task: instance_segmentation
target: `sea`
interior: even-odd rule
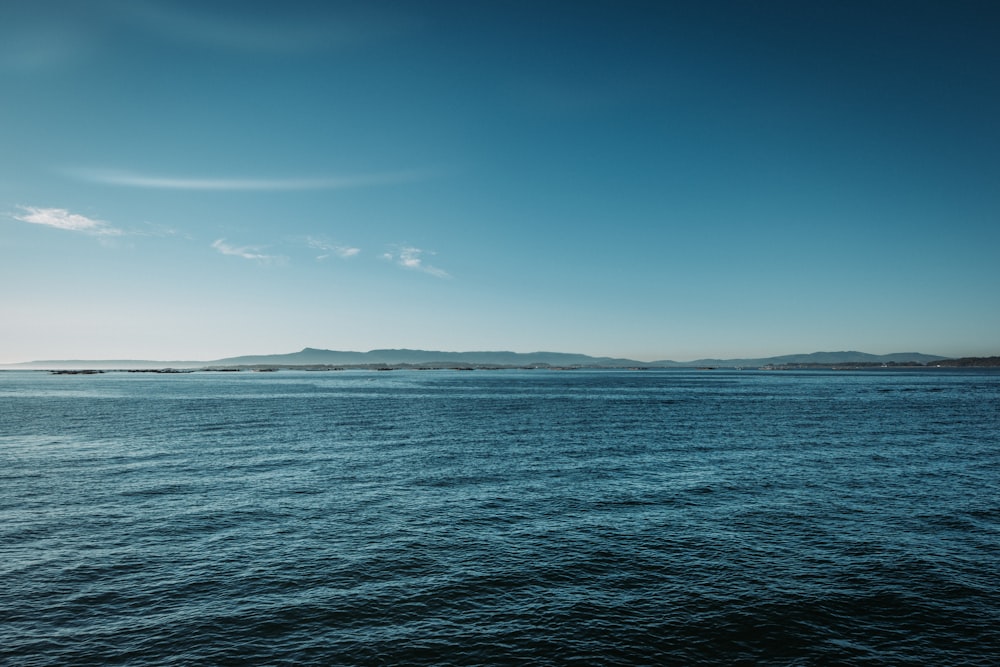
[[[54,374],[22,371],[0,372],[0,665],[1000,665],[1000,371],[943,369],[838,371],[521,369],[517,370],[427,370]]]

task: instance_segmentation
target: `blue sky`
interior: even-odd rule
[[[207,359],[314,347],[351,350],[397,347],[449,350],[553,350],[654,360],[765,356],[822,350],[915,351],[952,356],[1000,354],[1000,8],[993,2],[232,2],[13,0],[0,5],[0,363],[69,358]]]

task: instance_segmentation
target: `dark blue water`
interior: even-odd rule
[[[13,665],[363,664],[777,664],[994,665],[1000,663],[1000,374],[984,372],[436,371],[56,375],[0,372],[0,663]]]

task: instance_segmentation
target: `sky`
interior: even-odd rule
[[[160,0],[6,0],[0,4],[0,364],[47,359],[203,360],[314,348],[557,351],[652,360],[751,357],[838,350],[977,356],[1000,355],[1000,7],[995,2],[763,1],[228,2]]]

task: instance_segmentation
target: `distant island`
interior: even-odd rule
[[[688,362],[665,360],[646,362],[623,358],[598,357],[582,354],[551,352],[520,353],[507,351],[485,351],[453,352],[407,349],[381,349],[364,352],[327,350],[307,347],[297,352],[282,354],[240,356],[208,361],[90,360],[47,360],[12,364],[0,367],[10,370],[50,370],[73,371],[126,370],[156,372],[248,370],[309,369],[313,370],[418,368],[423,369],[582,368],[633,368],[637,369],[680,368],[718,369],[735,368],[778,370],[817,369],[908,368],[944,367],[949,368],[1000,367],[999,356],[952,359],[920,353],[898,353],[877,355],[854,351],[821,352],[760,358],[724,359],[700,359]]]

